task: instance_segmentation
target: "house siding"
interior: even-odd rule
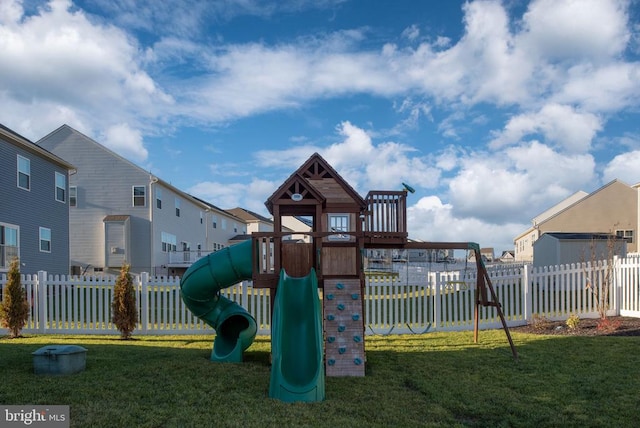
[[[199,243],[203,251],[214,249],[213,242],[226,245],[230,237],[234,236],[233,227],[234,221],[241,229],[245,223],[177,189],[77,131],[65,125],[40,140],[39,144],[59,156],[69,159],[78,169],[70,184],[77,187],[77,206],[70,209],[71,264],[82,268],[101,268],[112,274],[117,268],[116,264],[129,261],[131,273],[149,272],[154,275],[171,274],[168,268],[169,256],[162,248],[162,231],[175,236],[177,251],[182,251],[182,242],[189,242],[191,251],[196,251]],[[106,230],[115,224],[105,223],[106,216],[128,216],[126,247],[122,253],[111,254],[109,239],[117,239],[116,230]],[[145,206],[133,206],[133,186],[145,186]],[[211,214],[218,215],[218,227],[213,229]],[[156,202],[158,189],[161,193],[162,206],[158,209]],[[176,215],[175,199],[180,200],[180,216]],[[226,219],[227,229],[222,228],[222,218]]]
[[[589,196],[582,199],[570,208],[561,212],[550,218],[539,226],[540,233],[551,232],[577,232],[600,233],[613,233],[617,230],[634,230],[634,242],[628,245],[628,251],[633,252],[638,251],[637,241],[638,235],[637,227],[638,217],[638,192],[634,189],[619,181],[615,181],[600,189]]]
[[[63,126],[38,142],[43,147],[77,166],[77,173],[71,177],[70,185],[77,186],[77,206],[70,209],[70,235],[71,247],[70,251],[71,265],[79,265],[83,270],[89,266],[93,268],[106,268],[107,258],[105,240],[105,217],[109,215],[130,215],[130,248],[125,249],[130,256],[131,272],[149,271],[152,265],[149,244],[150,240],[149,191],[150,175],[89,138],[67,126]],[[132,189],[134,185],[145,186],[147,193],[145,207],[133,207]]]
[[[69,208],[68,204],[69,170],[65,167],[53,162],[40,154],[17,145],[0,135],[0,217],[0,223],[10,224],[19,227],[19,237],[21,273],[32,274],[42,269],[53,274],[67,274],[69,270]],[[30,190],[25,190],[17,186],[17,155],[30,159]],[[65,202],[55,201],[55,171],[67,177]],[[51,252],[40,251],[40,226],[51,230]]]

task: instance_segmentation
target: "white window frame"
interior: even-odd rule
[[[59,172],[55,172],[55,200],[62,203],[66,203],[66,194],[67,190],[66,175]],[[59,198],[59,194],[61,191],[61,198]]]
[[[136,185],[132,186],[132,206],[134,207],[138,207],[142,208],[146,207],[146,196],[147,192],[146,190],[146,186],[142,185]],[[140,190],[138,189],[142,189],[142,194],[136,194],[136,190]],[[140,201],[141,198],[142,200],[142,205],[140,205],[139,202],[137,204],[136,201]]]
[[[77,186],[69,186],[69,203],[70,207],[77,207],[77,201],[78,203],[77,197],[78,193],[77,192]]]
[[[616,236],[622,238],[626,239],[628,243],[633,243],[634,241],[634,231],[629,229],[630,230],[616,230]]]
[[[176,217],[180,217],[181,211],[181,203],[180,199],[176,197],[175,200],[175,213]]]
[[[52,243],[51,228],[39,227],[39,250],[40,252],[51,253],[52,251]],[[48,248],[43,249],[43,243],[48,243]]]
[[[0,222],[0,270],[4,270],[8,269],[10,263],[14,257],[20,257],[20,227],[16,225]],[[15,245],[11,245],[7,244],[7,237],[10,236],[7,232],[9,230],[16,232],[10,235],[15,236]],[[10,249],[14,249],[14,251],[10,251]]]
[[[336,232],[350,232],[350,215],[343,213],[336,213],[334,214],[328,214],[327,220],[328,226],[329,231]],[[327,239],[334,241],[346,241],[350,240],[351,236],[342,234],[338,234],[334,235],[329,235]]]
[[[216,229],[217,227],[218,220],[218,216],[214,214],[213,216],[212,214],[212,225],[213,229]]]
[[[30,163],[30,159],[20,155],[17,155],[17,187],[26,190],[31,191],[31,182]],[[20,185],[20,178],[21,174],[27,177],[27,182],[26,187]],[[27,171],[23,171],[20,165],[22,160],[26,162],[26,167]]]
[[[162,188],[158,187],[155,187],[156,199],[156,208],[158,209],[162,209]]]
[[[161,248],[162,252],[175,252],[177,249],[177,238],[175,235],[165,232],[161,232]]]

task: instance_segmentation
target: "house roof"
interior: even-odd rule
[[[273,224],[272,220],[252,211],[239,207],[227,210],[226,211],[243,220],[247,222],[253,222],[257,221],[266,223]]]
[[[615,235],[604,233],[594,233],[572,232],[547,232],[540,237],[548,236],[553,237],[559,240],[607,240],[612,238],[614,239],[619,238]]]
[[[239,234],[230,238],[228,241],[244,241],[248,240],[252,238],[250,234]]]
[[[63,159],[19,134],[4,125],[0,124],[0,135],[8,139],[12,142],[21,146],[28,151],[34,152],[67,169],[72,171],[76,169],[72,164]]]
[[[326,199],[322,190],[314,186],[311,182],[324,179],[331,178],[338,184],[353,201],[363,209],[366,209],[366,203],[362,197],[340,175],[324,158],[317,153],[313,153],[304,164],[291,174],[287,180],[277,189],[265,203],[270,212],[273,213],[273,206],[277,199],[285,196],[291,189],[300,188],[305,192],[310,193],[310,197],[320,202],[324,205]]]
[[[128,215],[107,215],[103,220],[103,222],[119,222],[128,220],[131,217]]]

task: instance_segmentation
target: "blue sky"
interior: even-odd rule
[[[241,206],[267,215],[263,201],[315,151],[325,157],[363,196],[371,189],[400,189],[403,181],[418,190],[409,196],[409,231],[412,238],[435,241],[474,241],[499,251],[513,248],[513,238],[529,226],[532,218],[579,190],[592,191],[616,178],[632,185],[640,181],[640,4],[635,0],[376,1],[322,0],[265,1],[259,0],[180,1],[128,0],[0,0],[0,122],[34,141],[66,123],[178,187],[226,209]]]

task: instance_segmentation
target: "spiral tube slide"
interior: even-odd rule
[[[315,402],[325,400],[325,376],[323,360],[323,337],[321,303],[318,293],[317,277],[314,268],[306,277],[289,277],[283,269],[280,274],[272,318],[272,363],[269,396],[285,402]]]
[[[216,330],[216,335],[213,346],[211,357],[211,361],[230,362],[241,362],[243,353],[252,343],[256,335],[257,328],[255,319],[243,307],[220,294],[220,290],[231,286],[243,280],[252,279],[252,241],[248,240],[225,248],[200,259],[187,269],[180,282],[182,299],[191,312]]]

